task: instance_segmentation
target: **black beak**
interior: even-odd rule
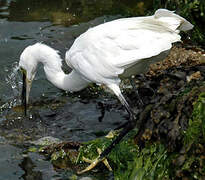
[[[27,115],[27,108],[26,95],[26,90],[27,92],[26,87],[26,76],[24,72],[23,75],[23,81],[22,94],[22,106],[24,106],[24,113],[26,117]]]

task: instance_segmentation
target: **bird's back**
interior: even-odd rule
[[[119,82],[118,75],[123,74],[126,69],[130,69],[130,67],[135,66],[135,74],[143,72],[142,67],[144,66],[137,66],[137,64],[147,64],[146,59],[154,58],[160,54],[169,50],[174,42],[180,41],[179,31],[181,26],[183,31],[193,27],[188,21],[168,10],[157,10],[154,16],[126,18],[116,20],[91,28],[83,34],[78,37],[71,48],[66,54],[66,60],[68,64],[86,78],[94,82],[106,84]]]

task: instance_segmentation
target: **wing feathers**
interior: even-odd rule
[[[107,84],[106,82],[118,81],[118,75],[123,73],[128,68],[138,63],[142,63],[142,61],[148,58],[154,57],[165,51],[169,50],[174,42],[180,41],[179,31],[176,29],[183,30],[187,30],[193,27],[190,23],[183,18],[175,14],[171,11],[161,9],[156,11],[154,16],[140,17],[128,18],[120,19],[105,23],[90,29],[86,32],[77,38],[70,50],[66,54],[66,62],[72,67],[76,69],[85,77],[95,82]]]

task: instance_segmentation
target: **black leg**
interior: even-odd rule
[[[118,136],[113,141],[101,154],[100,157],[100,159],[102,159],[110,153],[113,148],[114,148],[116,144],[118,144],[125,135],[131,130],[135,127],[136,123],[136,119],[132,110],[127,102],[121,93],[120,93],[118,94],[117,95],[117,96],[120,101],[124,106],[129,114],[129,119],[127,123],[126,122],[125,126]]]
[[[128,125],[128,122],[130,121],[128,121],[124,123],[114,129],[114,130],[118,130],[123,128]]]
[[[108,168],[109,170],[113,170],[112,169],[109,165],[105,157],[108,155],[115,146],[115,145],[119,143],[124,136],[131,130],[135,127],[136,121],[135,121],[136,119],[132,110],[127,102],[121,93],[119,86],[116,84],[108,84],[110,85],[106,85],[113,91],[120,101],[123,104],[127,111],[129,115],[129,120],[126,125],[120,133],[112,142],[102,153],[99,151],[100,156],[99,156],[95,159],[91,161],[85,158],[83,160],[91,164],[86,168],[83,170],[78,172],[78,174],[81,174],[90,170],[95,167],[98,163],[102,161]]]
[[[102,159],[110,153],[111,151],[115,146],[115,145],[119,143],[124,136],[131,130],[136,126],[133,126],[133,123],[128,122],[127,126],[124,127],[124,128],[116,138],[117,139],[114,139],[112,143],[101,153],[103,154],[100,154],[100,159]]]

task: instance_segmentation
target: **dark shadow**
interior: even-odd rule
[[[25,157],[21,163],[19,165],[24,172],[25,172],[21,177],[25,180],[40,180],[44,179],[42,177],[42,172],[39,171],[35,171],[35,169],[36,165],[33,162],[29,157]]]

